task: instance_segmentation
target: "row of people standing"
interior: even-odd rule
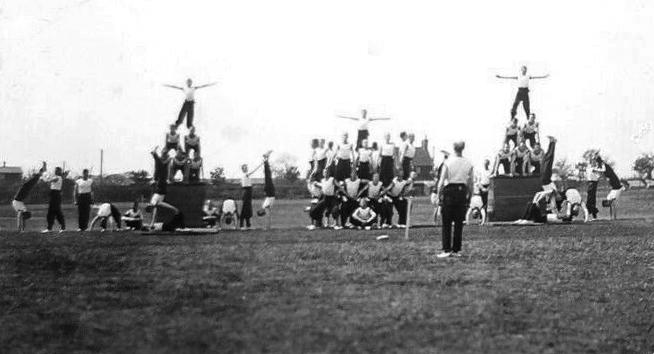
[[[369,144],[367,138],[361,139],[357,145],[352,144],[347,133],[343,134],[340,142],[336,144],[330,141],[327,145],[324,139],[313,139],[311,143],[311,153],[308,180],[313,181],[319,181],[328,174],[334,177],[336,181],[342,182],[350,176],[353,170],[361,180],[370,180],[375,172],[379,173],[381,182],[386,187],[392,182],[397,170],[403,179],[408,179],[413,169],[413,159],[416,153],[415,140],[415,134],[403,132],[400,134],[401,142],[399,146],[392,142],[390,133],[384,134],[384,140],[380,145],[375,142]]]

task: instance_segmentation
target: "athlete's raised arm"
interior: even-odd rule
[[[199,89],[215,85],[219,82],[213,82],[211,83],[210,83],[202,85],[194,86],[195,89]]]
[[[549,77],[549,74],[545,74],[547,75],[539,76],[530,76],[530,79],[544,79]]]
[[[385,120],[389,120],[392,118],[388,117],[377,117],[373,118],[369,118],[370,121],[376,121]]]
[[[498,74],[497,76],[496,74],[496,78],[503,79],[512,79],[516,80],[519,78],[516,76],[503,76]]]
[[[353,117],[341,115],[335,115],[339,118],[348,119],[357,121],[361,118],[355,117]]]
[[[174,89],[183,90],[183,88],[178,86],[167,84],[163,84],[164,87],[172,88]]]

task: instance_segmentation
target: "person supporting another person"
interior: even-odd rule
[[[529,142],[529,146],[532,150],[536,143],[540,142],[539,131],[539,124],[536,120],[536,117],[534,113],[531,113],[528,120],[525,124],[522,129],[522,139]]]
[[[188,183],[199,183],[203,175],[203,160],[199,153],[195,153],[192,159],[189,158],[187,165],[187,170],[186,174],[188,177]]]
[[[372,162],[372,150],[369,148],[367,139],[364,139],[361,144],[357,151],[356,164],[356,171],[359,178],[363,180],[370,181],[372,177],[371,170],[372,172],[371,160]]]
[[[342,137],[342,142],[337,146],[336,151],[336,156],[337,160],[336,171],[335,179],[339,182],[341,182],[348,178],[351,174],[352,166],[352,162],[354,159],[354,150],[351,143],[348,142],[348,134],[344,133]]]
[[[195,134],[195,128],[196,127],[192,126],[189,129],[189,134],[184,137],[184,149],[187,154],[190,154],[190,151],[193,150],[196,157],[200,155],[200,138],[199,136]]]
[[[497,78],[504,79],[512,79],[517,81],[518,90],[513,104],[511,110],[511,118],[515,118],[517,112],[517,108],[521,101],[527,118],[530,116],[529,82],[530,79],[543,79],[549,77],[549,75],[539,76],[531,76],[527,75],[527,67],[522,65],[520,74],[517,76],[506,76],[496,75]]]
[[[165,155],[159,156],[157,152],[158,147],[155,147],[151,152],[151,154],[155,163],[153,176],[154,188],[154,192],[151,198],[150,203],[145,211],[152,210],[152,219],[150,225],[149,224],[150,229],[154,229],[154,224],[156,219],[157,211],[159,207],[167,208],[172,210],[172,205],[164,202],[165,196],[167,192],[168,176],[168,164],[170,163],[170,159]]]
[[[530,174],[540,175],[541,171],[541,167],[544,156],[544,152],[540,144],[540,143],[536,142],[534,146],[529,155],[529,163],[533,168],[533,170],[527,172]]]
[[[499,166],[501,165],[503,168],[503,175],[511,175],[512,171],[511,166],[513,162],[513,154],[510,148],[509,144],[505,143],[502,149],[500,149],[496,156],[493,168],[493,175],[499,175]]]
[[[132,230],[141,230],[143,227],[143,219],[138,200],[135,200],[133,204],[132,208],[128,209],[123,215],[122,219],[125,223],[126,227]]]
[[[375,223],[377,216],[375,212],[372,208],[368,206],[368,201],[364,198],[362,198],[359,203],[359,207],[353,212],[350,219],[353,226],[357,227],[359,229],[365,228],[366,230],[370,230]]]
[[[169,133],[166,133],[165,139],[165,143],[164,148],[161,153],[163,155],[168,156],[168,151],[173,150],[177,151],[181,150],[180,136],[177,132],[177,126],[171,123]]]
[[[42,233],[47,233],[51,231],[54,224],[55,219],[57,220],[61,228],[59,232],[64,232],[66,228],[64,215],[61,208],[62,200],[62,196],[61,192],[63,187],[63,182],[69,171],[64,172],[61,167],[56,167],[55,172],[53,176],[43,176],[42,179],[47,183],[49,183],[50,193],[48,210],[46,218],[47,222],[47,228],[42,231]]]
[[[455,156],[448,159],[444,166],[439,182],[438,192],[442,195],[442,231],[442,252],[436,256],[439,258],[454,257],[459,257],[462,246],[462,239],[463,223],[465,219],[467,207],[473,190],[474,176],[472,163],[461,155],[466,145],[462,140],[453,144]],[[452,224],[454,224],[454,234],[452,234]]]
[[[92,188],[93,180],[89,178],[89,170],[84,168],[82,177],[75,182],[73,197],[73,199],[78,208],[78,231],[85,231],[88,227],[90,217],[91,207],[93,203],[93,195]]]
[[[182,171],[182,181],[188,181],[188,174],[187,176],[188,169],[188,165],[189,161],[185,153],[181,150],[177,150],[175,157],[171,160],[170,167],[169,178],[170,182],[175,182],[175,177],[178,171]]]
[[[27,180],[21,187],[17,192],[14,197],[12,202],[12,206],[16,213],[17,228],[19,232],[23,232],[25,229],[25,221],[31,217],[31,212],[28,211],[23,201],[28,197],[29,193],[38,182],[42,175],[47,169],[46,162],[42,162],[42,167]]]
[[[515,117],[511,119],[511,124],[506,127],[505,135],[504,144],[510,145],[511,140],[513,143],[513,148],[515,148],[518,144],[518,139],[520,135],[520,128],[518,125],[518,121]]]
[[[360,124],[358,130],[356,146],[357,149],[360,148],[363,140],[368,139],[369,135],[369,123],[373,121],[384,120],[388,120],[391,118],[385,117],[379,117],[371,118],[373,117],[368,117],[366,108],[361,111],[361,117],[354,117],[342,115],[337,115],[337,117],[347,119],[358,121]]]
[[[380,179],[384,187],[390,185],[393,180],[394,176],[395,162],[395,145],[391,141],[391,136],[388,132],[384,136],[384,143],[382,143],[380,150],[380,154],[381,158],[380,163]]]
[[[512,175],[516,175],[523,176],[528,174],[529,168],[529,156],[531,151],[526,145],[524,140],[521,140],[519,144],[513,151],[513,155],[511,173]]]

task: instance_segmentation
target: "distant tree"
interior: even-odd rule
[[[582,162],[578,162],[575,167],[578,175],[577,176],[579,180],[583,180],[585,177],[585,173],[588,167],[588,162],[586,161],[580,161]]]
[[[293,156],[289,154],[282,154],[276,158],[273,163],[272,170],[273,174],[276,179],[281,180],[292,183],[296,182],[299,178],[301,173],[297,165],[297,159]]]
[[[588,149],[583,153],[582,157],[584,161],[589,161],[591,160],[600,153],[599,149],[591,148],[592,149]]]
[[[134,182],[134,183],[139,184],[143,184],[148,183],[151,179],[147,170],[135,170],[126,173],[126,176]]]
[[[654,170],[654,154],[647,154],[645,153],[640,156],[634,161],[632,169],[636,172],[643,178],[648,179],[652,179],[652,174]]]
[[[211,183],[214,185],[218,185],[222,184],[226,181],[225,172],[223,167],[218,166],[211,171],[210,170],[210,175]]]
[[[568,180],[571,176],[575,175],[575,168],[572,164],[568,162],[567,158],[557,160],[554,164],[553,169],[554,169],[561,180]]]

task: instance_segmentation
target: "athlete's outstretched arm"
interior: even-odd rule
[[[547,75],[539,76],[530,76],[530,79],[544,79],[549,77],[549,74],[545,74]]]
[[[387,120],[391,120],[391,118],[389,117],[377,117],[373,118],[369,118],[370,121],[374,121]]]
[[[496,78],[503,79],[513,79],[517,80],[518,77],[516,76],[503,76],[498,74],[497,76],[496,74]]]
[[[213,82],[211,83],[210,83],[202,85],[194,86],[195,89],[199,89],[212,86],[217,84],[219,82]]]
[[[183,90],[183,88],[178,86],[167,84],[163,84],[164,87],[167,87],[180,90]]]
[[[353,117],[341,115],[336,115],[336,117],[340,118],[353,120],[357,121],[361,118],[356,117]]]

